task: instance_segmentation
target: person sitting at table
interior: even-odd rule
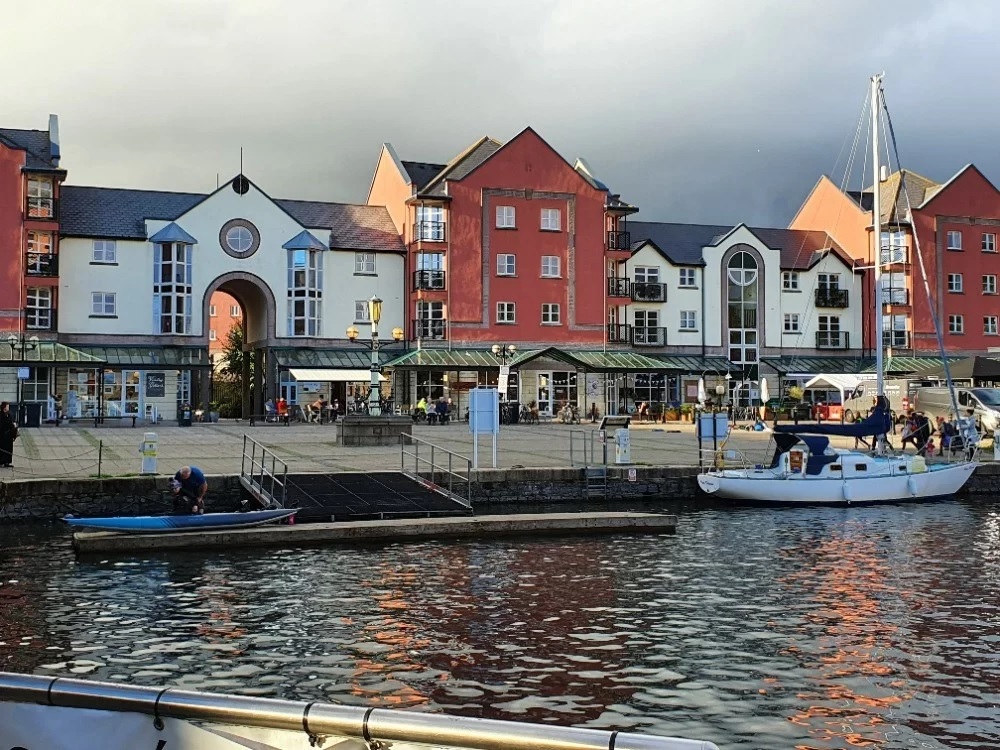
[[[277,410],[278,419],[287,423],[289,418],[288,405],[286,400],[282,395],[276,404]]]
[[[326,402],[321,395],[316,400],[309,405],[309,422],[322,422],[323,409],[325,408]]]

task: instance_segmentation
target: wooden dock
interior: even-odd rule
[[[357,521],[266,526],[241,529],[149,534],[126,534],[110,532],[76,532],[72,539],[77,553],[124,553],[144,551],[262,547],[395,542],[414,540],[469,537],[486,539],[503,536],[633,533],[675,533],[677,516],[666,514],[619,512],[600,513],[548,513]]]

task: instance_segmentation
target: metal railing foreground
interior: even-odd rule
[[[472,509],[472,459],[411,435],[402,434],[400,438],[401,456],[401,473],[410,478],[454,500],[469,509]]]
[[[271,451],[248,435],[244,434],[240,479],[242,485],[266,506],[285,508],[287,482],[287,465]]]

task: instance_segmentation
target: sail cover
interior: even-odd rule
[[[778,425],[774,427],[774,432],[801,435],[828,435],[860,438],[887,434],[891,428],[891,416],[889,411],[881,404],[866,418],[853,424],[826,424],[822,423],[806,424]]]

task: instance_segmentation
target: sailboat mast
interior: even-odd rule
[[[884,396],[883,306],[882,302],[881,219],[880,181],[881,177],[879,143],[879,116],[882,73],[871,77],[872,150],[874,173],[872,202],[874,261],[874,301],[875,305],[874,326],[874,341],[876,356],[876,390],[879,397]]]

